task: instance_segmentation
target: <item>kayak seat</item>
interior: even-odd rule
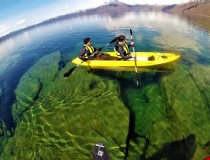
[[[165,55],[161,56],[161,57],[165,59],[169,57],[166,56]]]
[[[155,59],[156,58],[152,55],[153,56],[149,56],[148,59],[150,61],[154,61]]]

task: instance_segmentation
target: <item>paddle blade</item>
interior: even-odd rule
[[[111,41],[108,43],[113,43],[117,41],[118,37],[116,37]]]
[[[130,27],[130,34],[132,37],[132,33],[133,33]]]
[[[68,77],[76,68],[78,66],[76,66],[70,69],[62,75],[65,77]]]
[[[134,80],[137,88],[141,87],[141,80],[140,75],[139,77],[136,73],[134,79]]]

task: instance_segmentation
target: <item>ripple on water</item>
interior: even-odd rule
[[[18,142],[17,148],[13,151],[21,153],[19,157],[29,157],[32,155],[38,155],[43,158],[51,156],[59,157],[62,159],[68,159],[76,155],[78,157],[84,157],[84,159],[90,159],[92,147],[95,143],[104,142],[107,147],[113,147],[110,152],[116,158],[124,155],[122,149],[125,149],[125,144],[128,131],[128,121],[129,115],[128,111],[120,99],[119,90],[119,86],[117,82],[113,80],[108,80],[87,72],[86,68],[77,68],[70,77],[66,80],[63,79],[62,73],[59,74],[57,79],[49,80],[52,75],[44,75],[37,71],[37,67],[36,63],[28,72],[25,77],[18,86],[16,94],[25,95],[26,90],[22,87],[27,85],[23,83],[42,83],[42,88],[37,96],[37,99],[31,98],[29,95],[23,97],[18,95],[17,106],[14,111],[20,114],[23,114],[23,119],[17,122],[16,134],[8,144],[8,149],[14,140]],[[49,63],[49,58],[53,62],[51,65],[55,66],[58,53],[53,53],[52,55],[46,56],[37,63],[46,66],[43,62]],[[25,105],[22,103],[18,103],[19,100],[27,104],[32,103],[25,100],[25,97],[27,97],[34,100],[32,106],[23,111],[20,108]],[[35,81],[33,82],[30,79],[35,77],[35,75],[40,78],[40,82]],[[32,151],[27,149],[33,147]],[[54,68],[49,65],[49,68],[53,69]],[[39,148],[39,152],[37,153],[37,148]],[[5,155],[9,156],[6,151]],[[32,76],[28,76],[29,73]]]

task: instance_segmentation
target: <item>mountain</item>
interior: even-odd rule
[[[96,8],[87,10],[88,13],[108,13],[117,12],[115,11],[120,12],[124,12],[132,9],[133,7],[133,6],[119,1],[117,0],[109,0],[105,2],[100,6]]]
[[[102,5],[118,5],[127,4],[122,2],[121,2],[117,0],[109,0],[103,3],[105,4]]]
[[[88,15],[90,13],[96,14],[105,13],[123,13],[129,11],[152,11],[150,10],[155,11],[162,11],[160,10],[164,7],[162,6],[150,5],[132,5],[121,2],[117,0],[109,0],[107,1],[100,6],[96,8],[87,10]]]
[[[208,0],[204,1],[206,2],[191,2],[183,4],[175,5],[173,7],[166,9],[168,8],[165,8],[162,10],[174,13],[177,13],[192,14],[207,16],[210,16],[210,1]]]

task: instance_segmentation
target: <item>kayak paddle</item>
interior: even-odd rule
[[[84,61],[80,61],[82,62],[78,64],[74,67],[68,70],[68,71],[63,74],[64,77],[68,77],[74,70],[84,62],[87,60],[82,60]],[[93,54],[93,55],[97,53],[110,44],[116,42],[118,38],[119,37],[116,37],[108,43],[106,44],[102,47],[98,49],[99,50],[94,53]]]
[[[134,46],[132,46],[134,54],[135,54],[134,57],[135,68],[136,78],[135,77],[136,81],[137,87],[139,87],[139,83],[137,73],[137,67],[136,58],[136,54]],[[133,33],[130,27],[130,31],[131,41],[132,43],[133,41],[132,33]]]
[[[70,69],[62,75],[65,77],[68,77],[76,68],[77,67],[83,63],[85,61],[83,60],[82,62],[78,64],[74,67]]]

